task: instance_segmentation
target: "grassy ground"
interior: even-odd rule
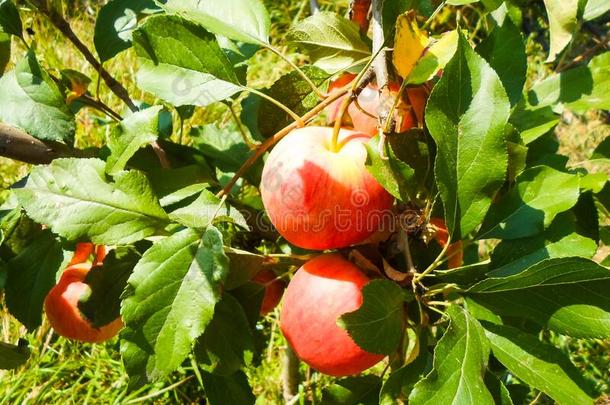
[[[0,405],[26,403],[90,404],[113,403],[199,403],[203,397],[201,386],[191,371],[189,363],[170,377],[134,393],[126,394],[127,379],[120,361],[116,340],[100,345],[76,344],[54,335],[46,323],[35,333],[29,335],[4,309],[0,303],[0,336],[3,341],[14,342],[20,337],[27,336],[32,350],[32,356],[25,367],[17,371],[0,371]],[[36,41],[38,54],[48,65],[78,70],[97,80],[96,72],[85,63],[79,53],[42,19],[26,11],[21,14],[26,26],[35,32],[27,41]],[[557,131],[563,153],[569,155],[572,162],[578,162],[586,158],[600,141],[610,134],[610,129],[600,113],[593,112],[581,118],[566,113]],[[281,403],[281,391],[279,380],[281,358],[285,343],[277,327],[277,312],[263,321],[264,328],[271,336],[260,367],[249,370],[249,378],[260,403]],[[610,342],[577,340],[562,338],[557,341],[566,349],[570,349],[573,361],[596,383],[600,390],[610,393]],[[291,21],[307,14],[308,0],[267,0],[274,24],[274,38],[279,41]],[[287,64],[269,52],[261,51],[249,70],[249,82],[256,87],[271,83],[287,70]],[[78,115],[77,146],[83,147],[103,144],[109,128],[98,124],[100,116],[94,110],[83,110]],[[136,88],[133,81],[138,64],[132,51],[127,51],[108,63],[107,69],[118,74],[118,78],[129,90],[133,98],[151,103],[156,102]],[[3,190],[28,172],[29,166],[0,157],[0,202]],[[77,11],[71,20],[74,29],[86,44],[91,44],[96,2],[91,2],[92,12]],[[199,125],[229,116],[225,107],[216,106],[208,109],[199,109],[187,125]],[[326,379],[303,368],[304,386],[308,391],[317,392],[327,383]],[[546,73],[541,57],[530,60],[530,79],[534,80]],[[125,111],[120,101],[101,86],[100,98],[117,111]],[[347,9],[347,0],[339,1],[320,1],[323,8]],[[14,42],[14,60],[24,53],[24,47]],[[294,53],[295,62],[301,61],[302,56]]]

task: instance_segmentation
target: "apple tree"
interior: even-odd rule
[[[565,111],[610,110],[610,54],[607,50],[608,33],[596,43],[579,34],[607,15],[608,1],[446,0],[353,0],[343,15],[316,6],[288,27],[274,27],[262,0],[111,0],[98,10],[91,47],[74,32],[60,2],[0,0],[0,155],[33,164],[28,176],[13,185],[0,210],[0,287],[7,310],[32,333],[46,316],[58,335],[85,342],[100,342],[117,335],[131,390],[169,375],[187,361],[195,361],[209,404],[247,404],[256,401],[245,370],[258,366],[261,350],[260,320],[279,303],[279,325],[289,345],[286,367],[295,367],[298,358],[317,372],[336,377],[321,394],[324,403],[521,404],[532,391],[561,404],[591,404],[599,394],[548,336],[563,335],[580,339],[610,338],[610,261],[602,256],[608,239],[610,138],[602,142],[585,162],[573,163],[560,153],[554,131]],[[43,59],[23,30],[21,5],[48,20],[99,74],[98,81]],[[103,147],[80,149],[74,145],[80,110],[93,109],[105,117],[108,136]],[[133,82],[156,102],[138,103],[106,63],[130,48],[139,58]],[[290,68],[271,85],[257,88],[249,72],[258,54],[272,53]],[[0,342],[0,368],[14,369],[28,362],[27,342]],[[532,20],[549,25],[536,36],[545,52],[544,73],[532,78],[533,43],[523,35],[532,31]],[[202,126],[193,113],[221,103],[231,118]],[[103,85],[125,104],[125,111],[115,111],[95,95]],[[10,70],[4,71],[18,40],[27,48]]]

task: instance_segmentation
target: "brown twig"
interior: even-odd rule
[[[237,171],[233,177],[217,195],[219,197],[230,193],[231,189],[235,184],[259,158],[263,156],[265,152],[285,136],[293,130],[299,127],[298,122],[293,122],[276,133],[272,137],[268,138],[255,149],[253,155],[248,158]],[[301,122],[306,123],[313,119],[329,105],[346,94],[347,94],[350,87],[350,84],[342,89],[335,91],[310,111],[301,117]]]
[[[116,95],[134,112],[139,110],[129,96],[128,92],[124,86],[119,82],[105,69],[88,48],[77,36],[67,21],[51,7],[48,6],[45,0],[33,0],[33,2],[49,19],[52,24],[73,44],[100,75],[112,92]]]
[[[125,103],[133,113],[140,110],[131,99],[126,88],[108,72],[92,53],[89,49],[78,37],[74,32],[67,20],[66,20],[51,7],[48,7],[46,0],[32,0],[34,4],[38,7],[40,11],[47,15],[52,24],[75,46],[99,74],[111,91]],[[152,143],[153,149],[159,160],[163,168],[169,168],[169,161],[166,153],[157,141]]]
[[[0,123],[0,156],[32,164],[47,164],[56,158],[86,156],[85,152],[71,148],[67,145],[51,141],[43,141],[33,137],[20,129],[4,123]]]

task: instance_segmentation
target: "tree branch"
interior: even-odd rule
[[[381,129],[388,118],[390,108],[392,104],[392,99],[388,84],[388,78],[387,57],[385,48],[385,40],[382,22],[383,4],[384,0],[373,0],[372,3],[373,8],[372,15],[373,47],[373,53],[378,53],[373,63],[378,89],[380,96],[380,101],[378,109],[379,124]]]
[[[0,123],[0,156],[32,164],[47,164],[56,158],[69,157],[85,156],[84,152],[79,150],[73,149],[64,144],[50,141],[43,141],[33,137],[22,130],[4,123]]]
[[[82,53],[85,58],[94,68],[97,71],[113,93],[119,97],[133,112],[138,111],[138,107],[133,102],[130,98],[128,93],[124,86],[113,77],[101,64],[91,52],[85,44],[79,39],[70,26],[68,22],[51,7],[48,7],[45,0],[34,0],[35,3],[42,12],[46,14],[53,25]]]

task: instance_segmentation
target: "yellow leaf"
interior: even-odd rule
[[[415,19],[415,14],[412,10],[398,17],[396,27],[395,43],[393,55],[393,62],[396,69],[399,74],[403,79],[408,77],[417,62],[428,44],[429,39],[426,33],[420,30]]]
[[[458,38],[458,33],[456,29],[455,31],[446,32],[435,42],[429,46],[423,56],[417,62],[408,79],[408,84],[421,84],[431,79],[437,74],[439,70],[444,68],[449,61],[453,56],[457,48]]]

